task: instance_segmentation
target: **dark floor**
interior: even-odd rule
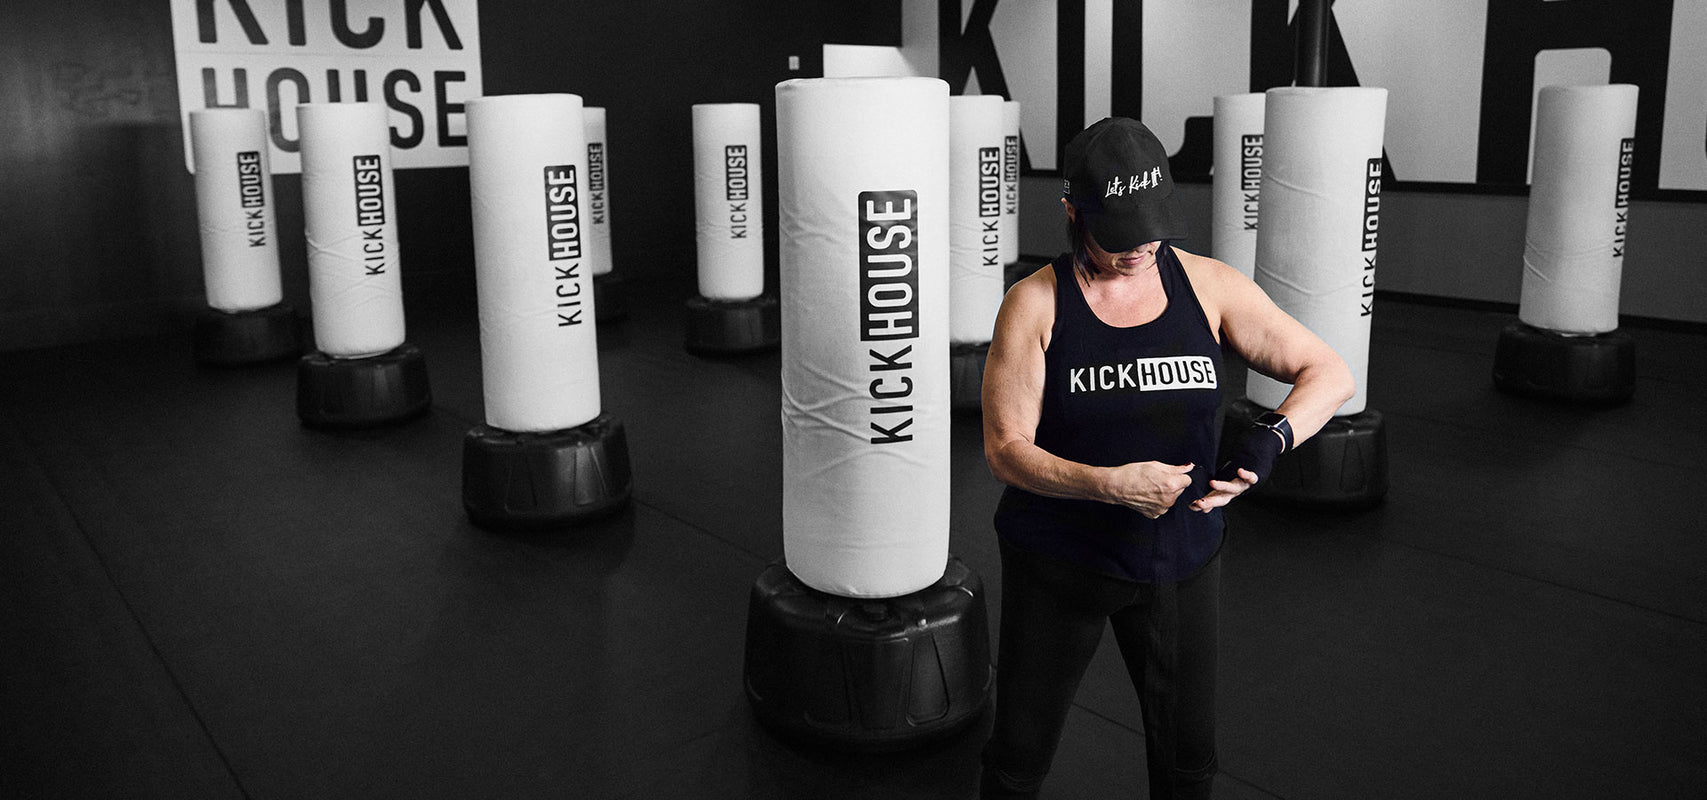
[[[194,366],[185,336],[0,355],[0,736],[0,797],[165,798],[969,798],[986,721],[961,738],[921,751],[873,757],[782,743],[754,723],[740,685],[746,605],[753,579],[781,553],[778,355],[707,361],[684,352],[679,297],[635,302],[627,321],[600,327],[604,408],[626,422],[635,478],[631,509],[591,528],[564,535],[497,535],[470,526],[459,503],[461,438],[481,417],[476,329],[467,308],[411,309],[410,339],[426,352],[436,402],[429,416],[393,429],[344,435],[307,431],[295,419],[293,365],[224,372]],[[1698,510],[1707,494],[1707,336],[1635,328],[1640,379],[1633,404],[1603,411],[1549,406],[1497,393],[1489,379],[1493,346],[1509,315],[1382,301],[1374,318],[1370,406],[1386,415],[1393,485],[1383,505],[1363,512],[1306,512],[1249,501],[1232,506],[1225,575],[1218,798],[1707,798],[1707,526]],[[1046,797],[1142,796],[1143,755],[1138,708],[1109,641],[1081,688]],[[993,625],[1001,589],[990,518],[999,489],[984,468],[976,419],[955,425],[953,551],[985,579]]]

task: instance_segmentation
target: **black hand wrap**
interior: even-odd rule
[[[1214,476],[1215,480],[1228,481],[1239,480],[1238,470],[1242,468],[1256,474],[1259,482],[1270,474],[1284,446],[1281,437],[1274,431],[1265,427],[1251,427],[1244,430],[1232,444],[1227,456]]]

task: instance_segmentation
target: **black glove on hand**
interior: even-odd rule
[[[1265,427],[1252,427],[1244,430],[1235,442],[1226,459],[1212,478],[1223,481],[1239,480],[1238,469],[1242,468],[1257,474],[1259,483],[1269,475],[1284,447],[1281,436],[1275,431]]]

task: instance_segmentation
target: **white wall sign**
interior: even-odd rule
[[[482,95],[477,0],[170,0],[181,114],[186,120],[189,111],[214,106],[259,107],[268,111],[273,173],[301,172],[294,106],[304,102],[370,101],[388,107],[396,168],[467,165],[465,101]],[[185,124],[185,163],[194,171]]]

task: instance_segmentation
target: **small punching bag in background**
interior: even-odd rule
[[[432,401],[426,368],[420,349],[406,342],[388,111],[382,103],[302,103],[297,109],[313,329],[317,351],[299,360],[297,405],[299,418],[310,427],[363,428],[394,422],[425,412]]]
[[[949,205],[950,225],[950,391],[952,408],[960,413],[981,411],[981,384],[995,319],[1003,297],[1003,231],[1004,99],[993,95],[964,95],[950,98]]]
[[[1496,387],[1515,394],[1586,404],[1615,404],[1628,401],[1634,393],[1634,340],[1617,328],[1622,262],[1626,245],[1638,86],[1620,84],[1596,86],[1546,86],[1539,93],[1518,322],[1503,329],[1497,344],[1493,376]]]
[[[283,301],[274,199],[269,163],[266,113],[261,109],[217,108],[191,111],[189,117],[198,218],[207,307],[196,317],[192,347],[197,361],[210,366],[238,366],[278,361],[298,356],[301,351],[298,320],[293,308]]]
[[[1235,268],[1248,277],[1253,277],[1258,233],[1262,175],[1265,95],[1261,93],[1218,96],[1214,98],[1212,206],[1213,257]]]
[[[627,317],[627,311],[620,276],[615,273],[611,230],[606,108],[584,106],[582,116],[587,150],[585,200],[586,219],[584,227],[587,262],[591,268],[597,323],[618,322]]]
[[[746,693],[758,719],[776,732],[857,749],[906,748],[964,730],[986,707],[992,677],[983,591],[976,574],[948,554],[950,514],[949,291],[949,100],[946,82],[929,78],[827,78],[786,81],[776,86],[782,336],[783,514],[784,560],[761,573],[750,595],[744,672]]]
[[[580,97],[569,93],[481,97],[467,102],[468,139],[485,422],[466,433],[463,452],[463,504],[472,522],[485,528],[530,529],[565,527],[621,508],[630,497],[630,472],[625,430],[620,420],[602,412],[598,366],[595,291],[586,247],[591,180]]]
[[[1003,115],[1004,142],[1003,163],[1003,193],[1001,221],[1001,258],[1003,266],[1003,284],[1004,290],[1023,277],[1026,267],[1020,263],[1019,232],[1020,177],[1021,159],[1021,102],[1009,100],[1004,102]]]
[[[1367,373],[1381,199],[1386,89],[1359,87],[1287,87],[1268,90],[1265,105],[1261,206],[1253,279],[1283,309],[1323,339],[1348,363],[1358,389],[1318,434],[1279,460],[1269,478],[1253,489],[1257,496],[1311,506],[1354,507],[1379,503],[1387,489],[1387,456],[1382,415],[1367,406]],[[1246,397],[1230,407],[1226,425],[1248,425],[1283,402],[1291,387],[1253,371],[1249,374]]]
[[[761,117],[758,103],[710,103],[692,105],[692,113],[698,294],[687,301],[686,350],[701,355],[737,354],[774,350],[780,339],[779,303],[775,296],[765,295],[765,239]]]

